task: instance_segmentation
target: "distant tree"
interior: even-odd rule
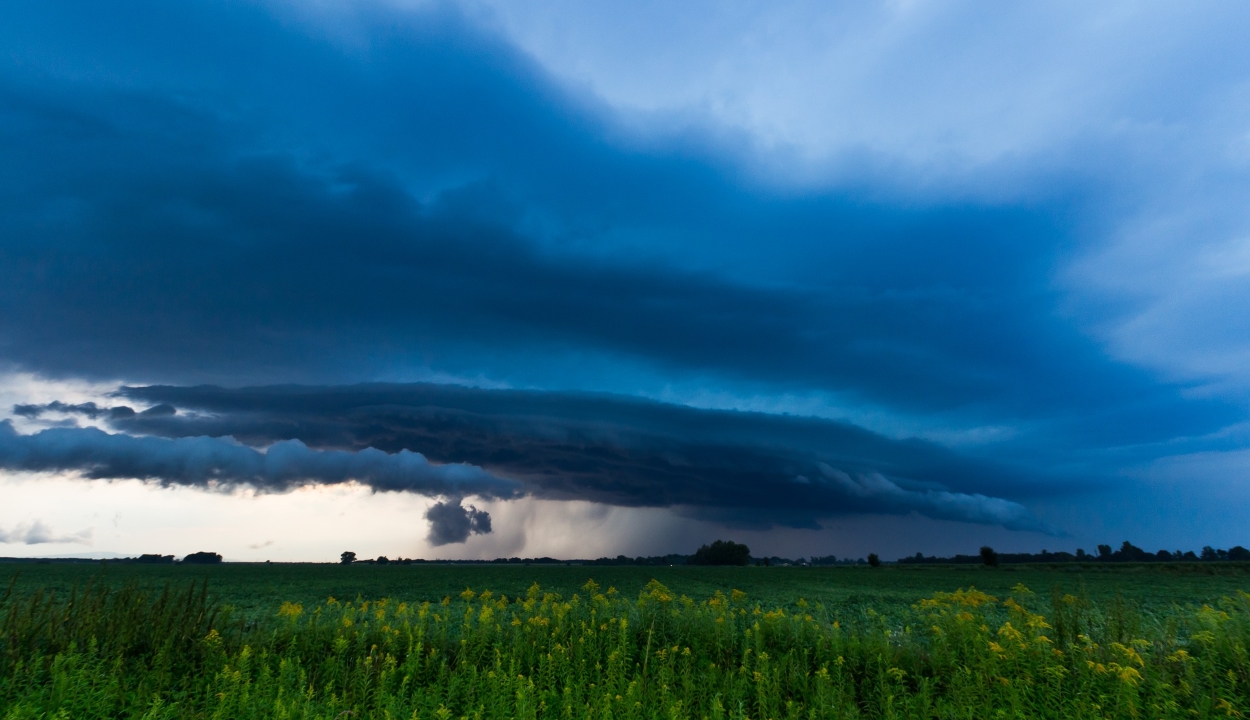
[[[346,551],[341,553],[340,562],[342,564],[350,564],[356,562],[356,552]]]
[[[990,546],[983,546],[980,550],[980,556],[984,565],[990,567],[997,567],[999,563],[999,558],[997,552],[993,550]]]
[[[1183,554],[1183,559],[1186,561],[1195,561],[1199,560],[1198,556],[1191,550],[1187,551]]]
[[[222,557],[219,553],[202,551],[189,554],[182,559],[183,564],[218,564],[222,562]]]
[[[1149,554],[1142,549],[1131,544],[1128,540],[1124,540],[1121,547],[1115,554],[1115,559],[1123,561],[1140,562],[1151,559]]]
[[[1215,549],[1210,546],[1206,546],[1202,548],[1200,559],[1204,561],[1212,561],[1218,559],[1218,555]]]
[[[880,560],[877,554],[873,553],[870,553],[867,559],[870,566],[875,568],[880,566]]]
[[[1087,555],[1084,549],[1078,548],[1076,551],[1076,559],[1083,560],[1087,559]]]
[[[1228,560],[1233,561],[1250,561],[1250,550],[1247,549],[1241,546],[1234,546],[1228,550]]]
[[[387,556],[379,556],[376,560],[376,564],[389,564],[390,560]]]
[[[703,545],[687,560],[687,564],[696,565],[714,565],[723,566],[727,565],[746,566],[750,560],[750,551],[748,546],[730,541],[718,540],[709,545]]]
[[[1174,559],[1171,553],[1165,550],[1159,550],[1156,554],[1156,559],[1161,562],[1168,562]]]
[[[174,562],[174,555],[142,554],[140,557],[135,559],[133,562],[147,564],[165,564]]]
[[[1100,544],[1097,547],[1100,560],[1112,560],[1112,549],[1110,545]]]

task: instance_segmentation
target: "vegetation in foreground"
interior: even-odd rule
[[[262,621],[237,619],[211,600],[203,584],[181,592],[95,585],[61,599],[39,593],[6,599],[0,631],[0,697],[4,718],[72,717],[231,718],[558,718],[578,717],[699,718],[952,717],[1107,718],[1236,717],[1250,710],[1250,595],[1241,592],[1213,606],[1174,606],[1164,612],[1147,612],[1123,600],[1095,601],[1059,593],[1045,600],[1021,585],[1002,598],[972,589],[938,593],[888,615],[867,609],[846,613],[797,598],[785,605],[764,606],[737,590],[692,600],[654,581],[634,598],[589,582],[567,598],[534,585],[518,598],[469,589],[439,602],[327,601],[312,608],[285,602]]]

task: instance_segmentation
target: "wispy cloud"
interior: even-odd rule
[[[77,544],[89,546],[93,544],[94,528],[88,528],[75,533],[59,535],[50,527],[37,519],[31,522],[21,523],[9,530],[0,528],[0,543],[9,544],[25,544],[29,545],[46,544]]]

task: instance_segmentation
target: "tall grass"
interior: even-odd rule
[[[1250,594],[1227,599],[1215,607],[1177,607],[1163,614],[1146,614],[1125,602],[1095,603],[1061,594],[1044,601],[1020,585],[1004,600],[972,589],[937,594],[892,617],[869,610],[848,615],[798,599],[786,607],[761,607],[737,591],[700,600],[679,596],[654,581],[635,599],[590,583],[568,599],[533,586],[524,596],[512,598],[469,590],[437,604],[330,600],[314,608],[285,602],[268,622],[246,625],[217,610],[202,584],[180,592],[91,587],[62,600],[41,595],[5,603],[0,648],[2,718],[70,717],[235,718],[777,718],[1158,718],[1235,717],[1250,710]]]

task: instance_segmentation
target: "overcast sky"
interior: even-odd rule
[[[1243,40],[1250,9],[1234,4],[749,3],[73,2],[6,2],[0,20],[0,444],[0,555],[219,551],[232,560],[333,560],[340,551],[417,557],[584,556],[686,552],[719,537],[745,540],[757,554],[883,556],[1004,550],[1073,549],[1128,540],[1152,550],[1245,544],[1250,488],[1250,48]]]

